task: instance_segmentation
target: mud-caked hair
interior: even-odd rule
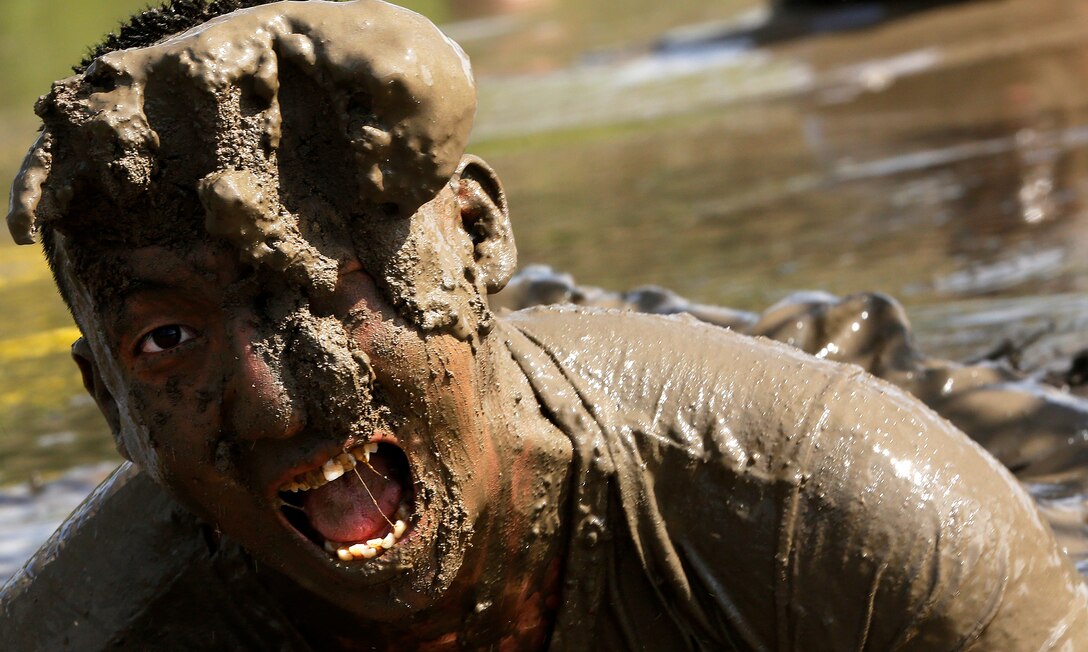
[[[320,246],[322,233],[349,233],[360,259],[402,312],[422,325],[444,326],[440,293],[402,274],[405,261],[413,258],[408,218],[452,179],[464,151],[475,110],[475,88],[464,52],[421,15],[375,0],[270,4],[262,0],[179,0],[141,13],[103,41],[76,69],[77,75],[57,82],[35,107],[45,126],[14,181],[8,225],[17,243],[44,242],[49,260],[59,278],[60,249],[167,244],[211,236],[232,243],[252,264],[299,270],[299,281],[319,285],[335,282],[335,267]],[[445,285],[449,279],[418,279],[425,285]],[[212,20],[234,11],[229,20]]]
[[[271,3],[279,0],[173,0],[162,5],[145,9],[130,16],[117,30],[106,35],[101,42],[91,48],[79,64],[73,67],[74,73],[81,74],[98,58],[107,53],[119,50],[149,46],[186,31],[219,16],[238,10]]]
[[[80,75],[100,56],[118,50],[148,46],[188,30],[213,18],[241,9],[270,3],[278,0],[176,0],[142,10],[130,16],[120,24],[116,30],[105,35],[101,42],[89,48],[86,54],[78,64],[72,67],[73,72]],[[57,234],[47,225],[42,225],[40,238],[46,261],[59,291],[66,305],[71,305],[70,292],[60,269],[63,260],[57,247]]]

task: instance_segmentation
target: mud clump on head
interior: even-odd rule
[[[380,276],[404,242],[397,236],[359,242],[357,222],[407,219],[449,182],[464,152],[475,108],[475,90],[465,54],[421,15],[375,0],[345,2],[282,2],[231,12],[152,46],[103,54],[81,74],[57,82],[35,108],[46,125],[14,182],[8,224],[17,243],[34,242],[44,228],[79,246],[104,241],[132,246],[192,241],[208,232],[233,244],[246,262],[279,270],[300,285],[322,290],[335,284],[337,261],[349,245],[390,293],[406,284]],[[398,305],[417,303],[410,297],[393,297]]]

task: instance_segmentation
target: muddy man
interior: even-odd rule
[[[515,251],[502,187],[486,163],[464,153],[476,100],[469,65],[461,50],[422,17],[376,0],[346,2],[186,3],[139,18],[75,76],[57,82],[36,108],[45,125],[14,184],[9,225],[17,242],[41,242],[83,335],[73,353],[128,462],[79,509],[7,587],[0,602],[8,649],[571,650],[603,649],[994,650],[1088,649],[1088,590],[1011,474],[967,437],[902,391],[859,370],[683,317],[660,317],[572,307],[527,310],[496,319],[486,301],[514,272]]]

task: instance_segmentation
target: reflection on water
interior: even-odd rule
[[[465,44],[480,76],[481,104],[473,150],[487,157],[507,183],[523,265],[539,261],[570,272],[581,282],[620,290],[654,282],[699,301],[756,310],[797,289],[818,288],[841,294],[864,290],[888,291],[908,305],[925,346],[936,354],[975,357],[1006,338],[1030,344],[1022,360],[1041,368],[1088,345],[1088,218],[1083,201],[1088,187],[1088,7],[1078,0],[993,0],[941,6],[887,20],[862,6],[849,13],[793,15],[769,12],[754,0],[650,2],[488,1],[451,4],[449,32]],[[0,262],[0,298],[9,313],[0,318],[0,455],[4,459],[0,483],[112,456],[112,444],[92,405],[82,398],[65,349],[71,327],[39,266],[25,276],[30,253],[8,248]]]
[[[903,299],[909,307],[940,307],[974,297],[1077,295],[1088,290],[1086,218],[1083,208],[1087,133],[1085,84],[1088,24],[1081,2],[1050,0],[1042,2],[984,2],[930,9],[874,28],[784,40],[762,48],[738,47],[737,40],[683,29],[635,54],[631,50],[542,76],[513,76],[484,80],[478,149],[490,158],[508,183],[524,262],[544,262],[572,271],[581,281],[617,288],[657,282],[702,301],[759,309],[794,288],[821,288],[840,293],[880,289]],[[682,48],[679,32],[700,47]]]

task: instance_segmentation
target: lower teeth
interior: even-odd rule
[[[399,519],[394,523],[392,531],[381,538],[370,539],[364,543],[344,544],[336,544],[326,541],[324,546],[327,552],[334,555],[342,561],[350,561],[360,559],[372,559],[380,553],[393,547],[403,536],[407,529],[407,525],[404,519]]]

